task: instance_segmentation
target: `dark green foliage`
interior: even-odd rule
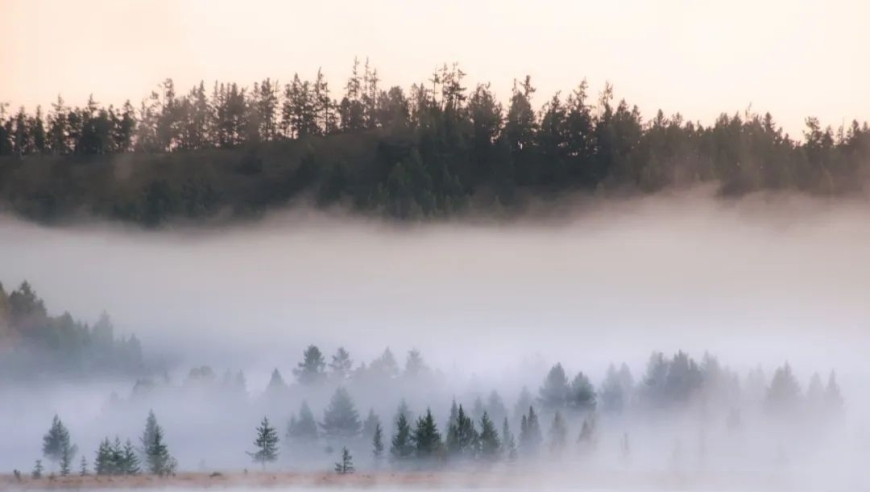
[[[77,447],[71,444],[69,432],[56,414],[49,430],[43,438],[43,444],[42,448],[43,456],[53,463],[60,463],[60,468],[61,476],[66,476],[70,474],[72,462],[77,452]]]
[[[502,445],[495,425],[490,418],[487,412],[484,412],[480,420],[479,449],[479,454],[480,458],[486,461],[497,461],[501,455]]]
[[[254,444],[257,449],[255,452],[248,453],[256,463],[260,463],[264,470],[267,463],[276,461],[278,456],[278,435],[276,429],[269,424],[268,418],[265,417],[257,429],[257,435]]]
[[[342,456],[341,461],[335,464],[335,472],[341,475],[352,474],[355,470],[353,464],[352,456],[350,452],[347,447],[344,447],[342,451]]]
[[[372,437],[372,452],[374,461],[376,466],[378,466],[383,458],[384,451],[383,434],[382,428],[379,422],[375,425],[375,430]]]
[[[162,428],[157,422],[153,412],[149,412],[145,430],[142,439],[144,450],[146,470],[152,475],[163,476],[173,475],[177,465],[175,460],[170,454],[167,446],[164,441],[164,437]]]
[[[349,394],[345,388],[339,387],[333,395],[329,405],[325,411],[323,421],[320,425],[326,438],[330,440],[344,441],[357,437],[361,429],[361,424],[359,419],[359,415]]]
[[[478,434],[471,417],[467,415],[462,405],[460,405],[457,412],[455,420],[448,430],[446,440],[447,451],[451,458],[467,460],[474,459],[477,455],[479,441],[478,440]]]
[[[300,384],[307,385],[316,384],[325,380],[325,370],[326,364],[323,356],[319,349],[315,346],[311,345],[304,351],[303,360],[293,372]]]
[[[596,407],[596,392],[590,380],[581,371],[574,378],[569,389],[566,402],[566,406],[570,409],[584,413],[594,411]]]
[[[396,421],[396,430],[391,441],[390,455],[394,463],[401,464],[407,461],[414,456],[415,450],[415,445],[413,441],[411,428],[405,413],[400,412]]]
[[[430,461],[438,457],[442,447],[441,435],[439,431],[432,415],[431,410],[427,409],[426,415],[421,417],[417,420],[416,427],[413,434],[413,441],[415,445],[416,457],[421,460]]]
[[[32,220],[54,222],[87,208],[98,215],[155,227],[177,218],[208,220],[220,209],[232,210],[240,218],[260,217],[266,209],[278,207],[309,190],[320,206],[352,204],[360,212],[407,220],[439,218],[477,208],[496,215],[520,212],[528,195],[547,196],[596,190],[653,193],[666,188],[715,182],[723,196],[737,196],[761,190],[790,190],[819,195],[844,195],[860,191],[870,152],[870,126],[855,121],[835,130],[809,117],[800,140],[784,133],[769,114],[723,115],[707,124],[684,120],[679,114],[667,118],[661,111],[644,118],[638,108],[616,98],[612,86],[606,85],[598,101],[588,101],[585,80],[567,98],[538,96],[528,75],[515,83],[505,108],[487,84],[467,91],[460,68],[443,66],[428,84],[414,85],[410,91],[380,85],[375,69],[355,70],[342,95],[332,95],[323,73],[308,82],[297,75],[282,88],[268,78],[246,89],[235,83],[215,83],[211,98],[201,82],[185,93],[177,93],[171,78],[137,112],[129,102],[121,108],[104,108],[91,99],[85,107],[69,107],[59,98],[47,116],[41,111],[0,113],[0,172],[7,184],[0,187],[0,205]],[[132,173],[115,173],[118,168],[133,168]],[[62,187],[54,175],[62,168]]]

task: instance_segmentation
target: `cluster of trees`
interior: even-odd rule
[[[171,455],[165,442],[163,430],[152,410],[148,416],[141,440],[141,447],[137,449],[128,438],[123,446],[120,439],[116,436],[113,443],[107,436],[99,445],[94,462],[94,473],[99,476],[129,476],[141,474],[143,463],[147,473],[161,477],[174,474],[178,466],[177,462]],[[59,472],[61,476],[68,476],[72,472],[71,465],[78,451],[78,447],[70,443],[70,434],[58,416],[54,416],[49,432],[43,437],[43,456],[55,465],[60,465]],[[41,478],[44,470],[41,460],[37,460],[31,476],[36,479]],[[87,458],[83,455],[80,462],[80,475],[85,476],[89,474]]]
[[[77,321],[68,313],[50,317],[44,303],[26,280],[16,289],[7,293],[0,283],[0,378],[32,378],[47,375],[54,377],[70,377],[100,374],[139,374],[145,370],[141,345],[135,335],[128,337],[116,337],[110,318],[104,313],[93,327]]]
[[[22,215],[49,222],[82,209],[104,216],[155,226],[171,218],[205,219],[226,208],[239,215],[258,214],[269,207],[282,205],[305,190],[312,190],[319,205],[347,204],[361,211],[405,219],[448,215],[475,207],[502,211],[521,210],[525,198],[532,194],[603,189],[624,189],[650,193],[667,187],[717,181],[726,195],[763,190],[797,190],[808,193],[835,194],[860,191],[870,160],[870,126],[856,121],[834,130],[809,117],[801,139],[784,133],[769,114],[723,114],[709,126],[660,111],[645,120],[637,107],[616,99],[610,84],[592,101],[585,80],[565,97],[560,92],[540,103],[530,77],[517,81],[505,105],[486,84],[468,88],[461,68],[445,66],[408,90],[383,86],[376,70],[356,63],[342,91],[333,91],[320,71],[312,82],[295,76],[289,84],[266,79],[246,88],[234,83],[216,83],[208,90],[203,82],[181,95],[170,78],[136,108],[129,101],[119,108],[101,106],[92,97],[84,108],[67,106],[60,97],[48,113],[10,112],[0,105],[0,198]]]

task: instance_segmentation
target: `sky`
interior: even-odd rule
[[[296,73],[310,79],[322,67],[335,90],[343,86],[355,56],[369,58],[387,84],[408,87],[427,78],[440,64],[458,62],[473,83],[491,82],[502,99],[506,99],[513,79],[529,74],[538,90],[535,102],[541,106],[557,89],[567,94],[585,77],[596,95],[608,80],[614,84],[617,96],[639,105],[648,118],[660,107],[667,114],[679,112],[690,119],[709,122],[721,112],[768,111],[792,134],[800,134],[805,116],[817,116],[828,125],[870,118],[870,30],[864,29],[870,17],[870,3],[859,0],[613,1],[543,0],[536,1],[482,0],[411,2],[404,0],[323,0],[316,2],[249,0],[242,2],[226,0],[1,0],[0,5],[0,100],[15,106],[49,105],[60,93],[69,103],[84,104],[92,92],[97,102],[119,104],[129,98],[136,104],[168,76],[183,91],[200,81],[229,80],[249,85],[268,76],[286,83]]]

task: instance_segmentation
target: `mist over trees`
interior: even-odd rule
[[[237,388],[235,381],[245,375],[216,378],[211,367],[193,367],[187,379],[176,386],[167,381],[155,384],[147,394],[132,392],[129,399],[144,405],[163,394],[189,401],[193,397],[204,398],[203,402],[235,419],[255,411],[285,416],[286,428],[272,425],[268,416],[248,428],[247,439],[236,443],[237,452],[265,468],[334,470],[339,473],[386,468],[395,470],[484,469],[498,463],[508,466],[538,466],[557,463],[566,458],[584,464],[604,455],[625,466],[633,464],[633,450],[643,446],[672,449],[671,461],[684,462],[687,451],[706,459],[718,452],[706,436],[741,444],[749,431],[761,436],[784,424],[783,433],[772,436],[767,453],[773,457],[784,441],[798,450],[818,445],[842,412],[844,401],[833,371],[825,379],[815,372],[803,386],[787,362],[775,368],[769,379],[759,367],[741,376],[707,353],[699,360],[684,352],[651,354],[643,372],[635,378],[626,364],[612,364],[597,385],[581,370],[568,377],[572,361],[557,363],[541,375],[536,399],[525,387],[510,396],[517,402],[509,412],[499,391],[480,388],[445,405],[440,387],[449,388],[439,370],[427,366],[420,350],[410,350],[404,370],[396,372],[377,370],[378,361],[395,359],[389,349],[369,363],[325,365],[320,348],[310,345],[299,358],[296,382],[282,383],[282,394],[274,394],[275,377],[260,393]],[[95,475],[135,475],[143,472],[162,477],[193,466],[189,463],[178,463],[170,452],[163,429],[153,411],[148,413],[138,449],[118,437],[102,439],[94,457]],[[44,457],[68,472],[76,451],[62,422],[56,416],[44,441]],[[685,442],[685,423],[698,435],[696,444]],[[340,349],[338,360],[351,360],[351,351]],[[370,398],[372,384],[382,388],[375,399]],[[425,381],[424,398],[412,393]],[[323,404],[312,409],[308,398]],[[302,374],[320,374],[312,381]],[[369,408],[361,419],[359,407]],[[758,450],[759,443],[743,444]],[[412,394],[414,406],[405,398]]]
[[[809,116],[801,136],[784,133],[771,114],[724,113],[711,123],[688,121],[678,113],[643,115],[638,107],[617,98],[611,84],[594,96],[584,80],[566,93],[538,95],[531,77],[516,79],[509,95],[495,95],[488,84],[467,87],[466,75],[457,65],[442,67],[409,88],[385,86],[374,67],[354,61],[352,76],[338,89],[319,71],[311,81],[297,75],[284,83],[268,78],[244,87],[235,82],[201,83],[183,91],[169,78],[141,102],[105,107],[92,96],[84,107],[69,107],[60,95],[47,111],[40,107],[33,113],[0,105],[0,202],[19,215],[45,223],[86,214],[153,227],[175,219],[198,221],[219,217],[255,218],[268,209],[310,199],[319,207],[341,206],[358,212],[405,220],[450,216],[474,210],[499,216],[522,211],[530,197],[550,197],[572,192],[644,192],[716,182],[722,195],[736,196],[759,190],[790,190],[827,196],[861,192],[870,164],[870,126],[854,121],[834,129]]]
[[[124,337],[117,336],[109,316],[105,312],[93,326],[75,320],[68,312],[58,316],[50,316],[43,301],[28,282],[24,281],[18,288],[9,292],[0,283],[0,380],[47,379],[55,381],[65,378],[80,378],[102,376],[137,376],[147,372],[141,345],[135,335]]]

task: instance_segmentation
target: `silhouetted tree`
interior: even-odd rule
[[[260,463],[264,470],[267,463],[276,461],[278,456],[278,435],[276,429],[270,425],[267,417],[264,418],[257,430],[257,436],[254,442],[257,451],[248,453],[256,463]]]

